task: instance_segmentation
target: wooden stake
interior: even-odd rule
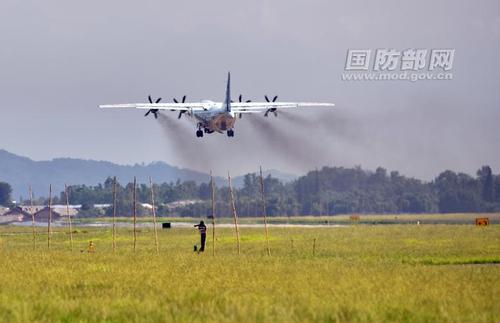
[[[72,229],[72,225],[71,218],[69,210],[69,197],[67,185],[65,183],[65,189],[66,207],[67,215],[68,219],[68,223],[70,239],[70,249],[72,252],[73,248],[73,242]]]
[[[313,256],[315,256],[316,252],[316,238],[314,238],[313,241]]]
[[[135,254],[136,251],[137,238],[136,225],[137,218],[136,201],[136,178],[134,175],[133,192],[133,229],[134,243],[133,248]]]
[[[159,249],[158,238],[157,227],[156,214],[155,207],[154,194],[153,183],[151,177],[149,177],[151,193],[152,213],[154,227],[155,243],[156,253],[159,254]]]
[[[49,194],[48,207],[49,209],[47,231],[47,243],[48,249],[50,249],[51,235],[51,227],[52,209],[52,187],[53,186],[49,185]]]
[[[35,219],[34,214],[35,214],[33,206],[33,197],[32,188],[30,184],[29,189],[30,208],[30,211],[32,219],[32,225],[33,243],[33,250],[36,250],[36,232]]]
[[[260,167],[260,185],[261,189],[262,207],[262,211],[264,219],[265,233],[266,240],[267,246],[267,250],[269,257],[271,254],[270,249],[268,232],[267,217],[266,202],[265,198],[264,185],[262,169],[262,167]]]
[[[210,170],[211,186],[212,209],[212,246],[213,256],[215,256],[215,228],[216,224],[215,213],[215,185],[212,173],[212,170]]]
[[[233,192],[231,178],[228,171],[228,178],[230,195],[230,199],[232,210],[233,217],[236,233],[237,240],[237,244],[238,254],[242,253],[241,252],[240,245],[240,237],[238,225],[237,216],[235,205]]]
[[[117,251],[116,250],[116,184],[117,186],[116,175],[113,180],[113,211],[112,230],[112,244],[113,252]]]

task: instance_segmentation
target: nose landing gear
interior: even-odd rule
[[[234,137],[234,130],[233,129],[229,129],[228,131],[227,129],[227,136],[230,137]]]

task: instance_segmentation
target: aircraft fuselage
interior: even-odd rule
[[[191,115],[198,123],[198,127],[206,133],[218,132],[221,133],[233,129],[236,121],[235,113],[229,112],[223,107],[223,103],[207,101],[202,101],[208,103],[213,103],[208,106],[206,110],[198,111],[193,111]]]

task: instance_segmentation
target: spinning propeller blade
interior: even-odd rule
[[[158,114],[159,110],[157,109],[149,109],[144,116],[147,117],[150,113],[154,113],[153,114],[156,120],[158,118]],[[148,95],[148,99],[149,103],[153,104],[153,99],[152,101],[151,95]],[[155,104],[159,103],[162,99],[161,97],[154,102]]]
[[[276,117],[278,116],[277,109],[278,108],[270,108],[265,112],[264,116],[267,117],[268,117],[269,112],[273,112],[274,116]],[[274,102],[278,99],[278,95],[274,96],[274,99],[273,97],[272,101],[269,99],[267,95],[265,95],[265,98],[267,102]]]

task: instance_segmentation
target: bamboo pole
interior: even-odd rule
[[[261,190],[262,206],[262,211],[264,219],[265,232],[267,248],[267,252],[269,256],[271,255],[269,241],[268,227],[267,220],[266,200],[265,199],[264,185],[262,169],[261,165],[260,168],[260,186]]]
[[[48,216],[47,235],[47,245],[48,249],[50,249],[51,235],[51,228],[52,210],[52,187],[53,186],[49,185],[49,191],[48,210]]]
[[[318,214],[316,215],[320,216],[323,215],[323,206],[321,202],[322,201],[321,192],[321,184],[320,180],[319,171],[317,167],[315,168],[316,182],[316,192],[318,200],[317,200],[319,208],[318,210]]]
[[[35,218],[34,213],[35,215],[33,204],[33,197],[32,188],[30,184],[29,189],[30,208],[30,211],[32,219],[32,225],[33,243],[33,250],[36,250],[36,233]]]
[[[65,185],[65,189],[66,207],[67,215],[68,219],[68,223],[70,239],[70,249],[72,252],[73,248],[73,242],[72,229],[72,225],[71,218],[69,210],[69,197],[68,188],[66,184]]]
[[[212,170],[210,171],[211,185],[211,190],[212,206],[211,204],[212,210],[212,248],[213,256],[215,256],[215,228],[216,224],[215,213],[215,185],[213,177]]]
[[[133,247],[134,253],[136,252],[137,238],[136,226],[137,218],[137,212],[136,208],[137,204],[136,198],[136,178],[134,175],[133,192],[133,229],[134,243]]]
[[[112,244],[113,252],[117,251],[116,250],[116,184],[117,186],[116,175],[113,180],[113,211],[112,230]]]
[[[229,172],[228,173],[228,177],[230,196],[230,200],[232,209],[232,213],[234,222],[237,240],[237,246],[238,254],[242,253],[241,252],[240,243],[240,236],[237,218],[237,215],[235,205],[233,192],[231,178]]]
[[[156,253],[159,254],[159,245],[158,240],[157,225],[156,216],[155,205],[154,194],[153,183],[151,177],[149,177],[150,186],[151,192],[152,214],[154,227],[155,243]]]

